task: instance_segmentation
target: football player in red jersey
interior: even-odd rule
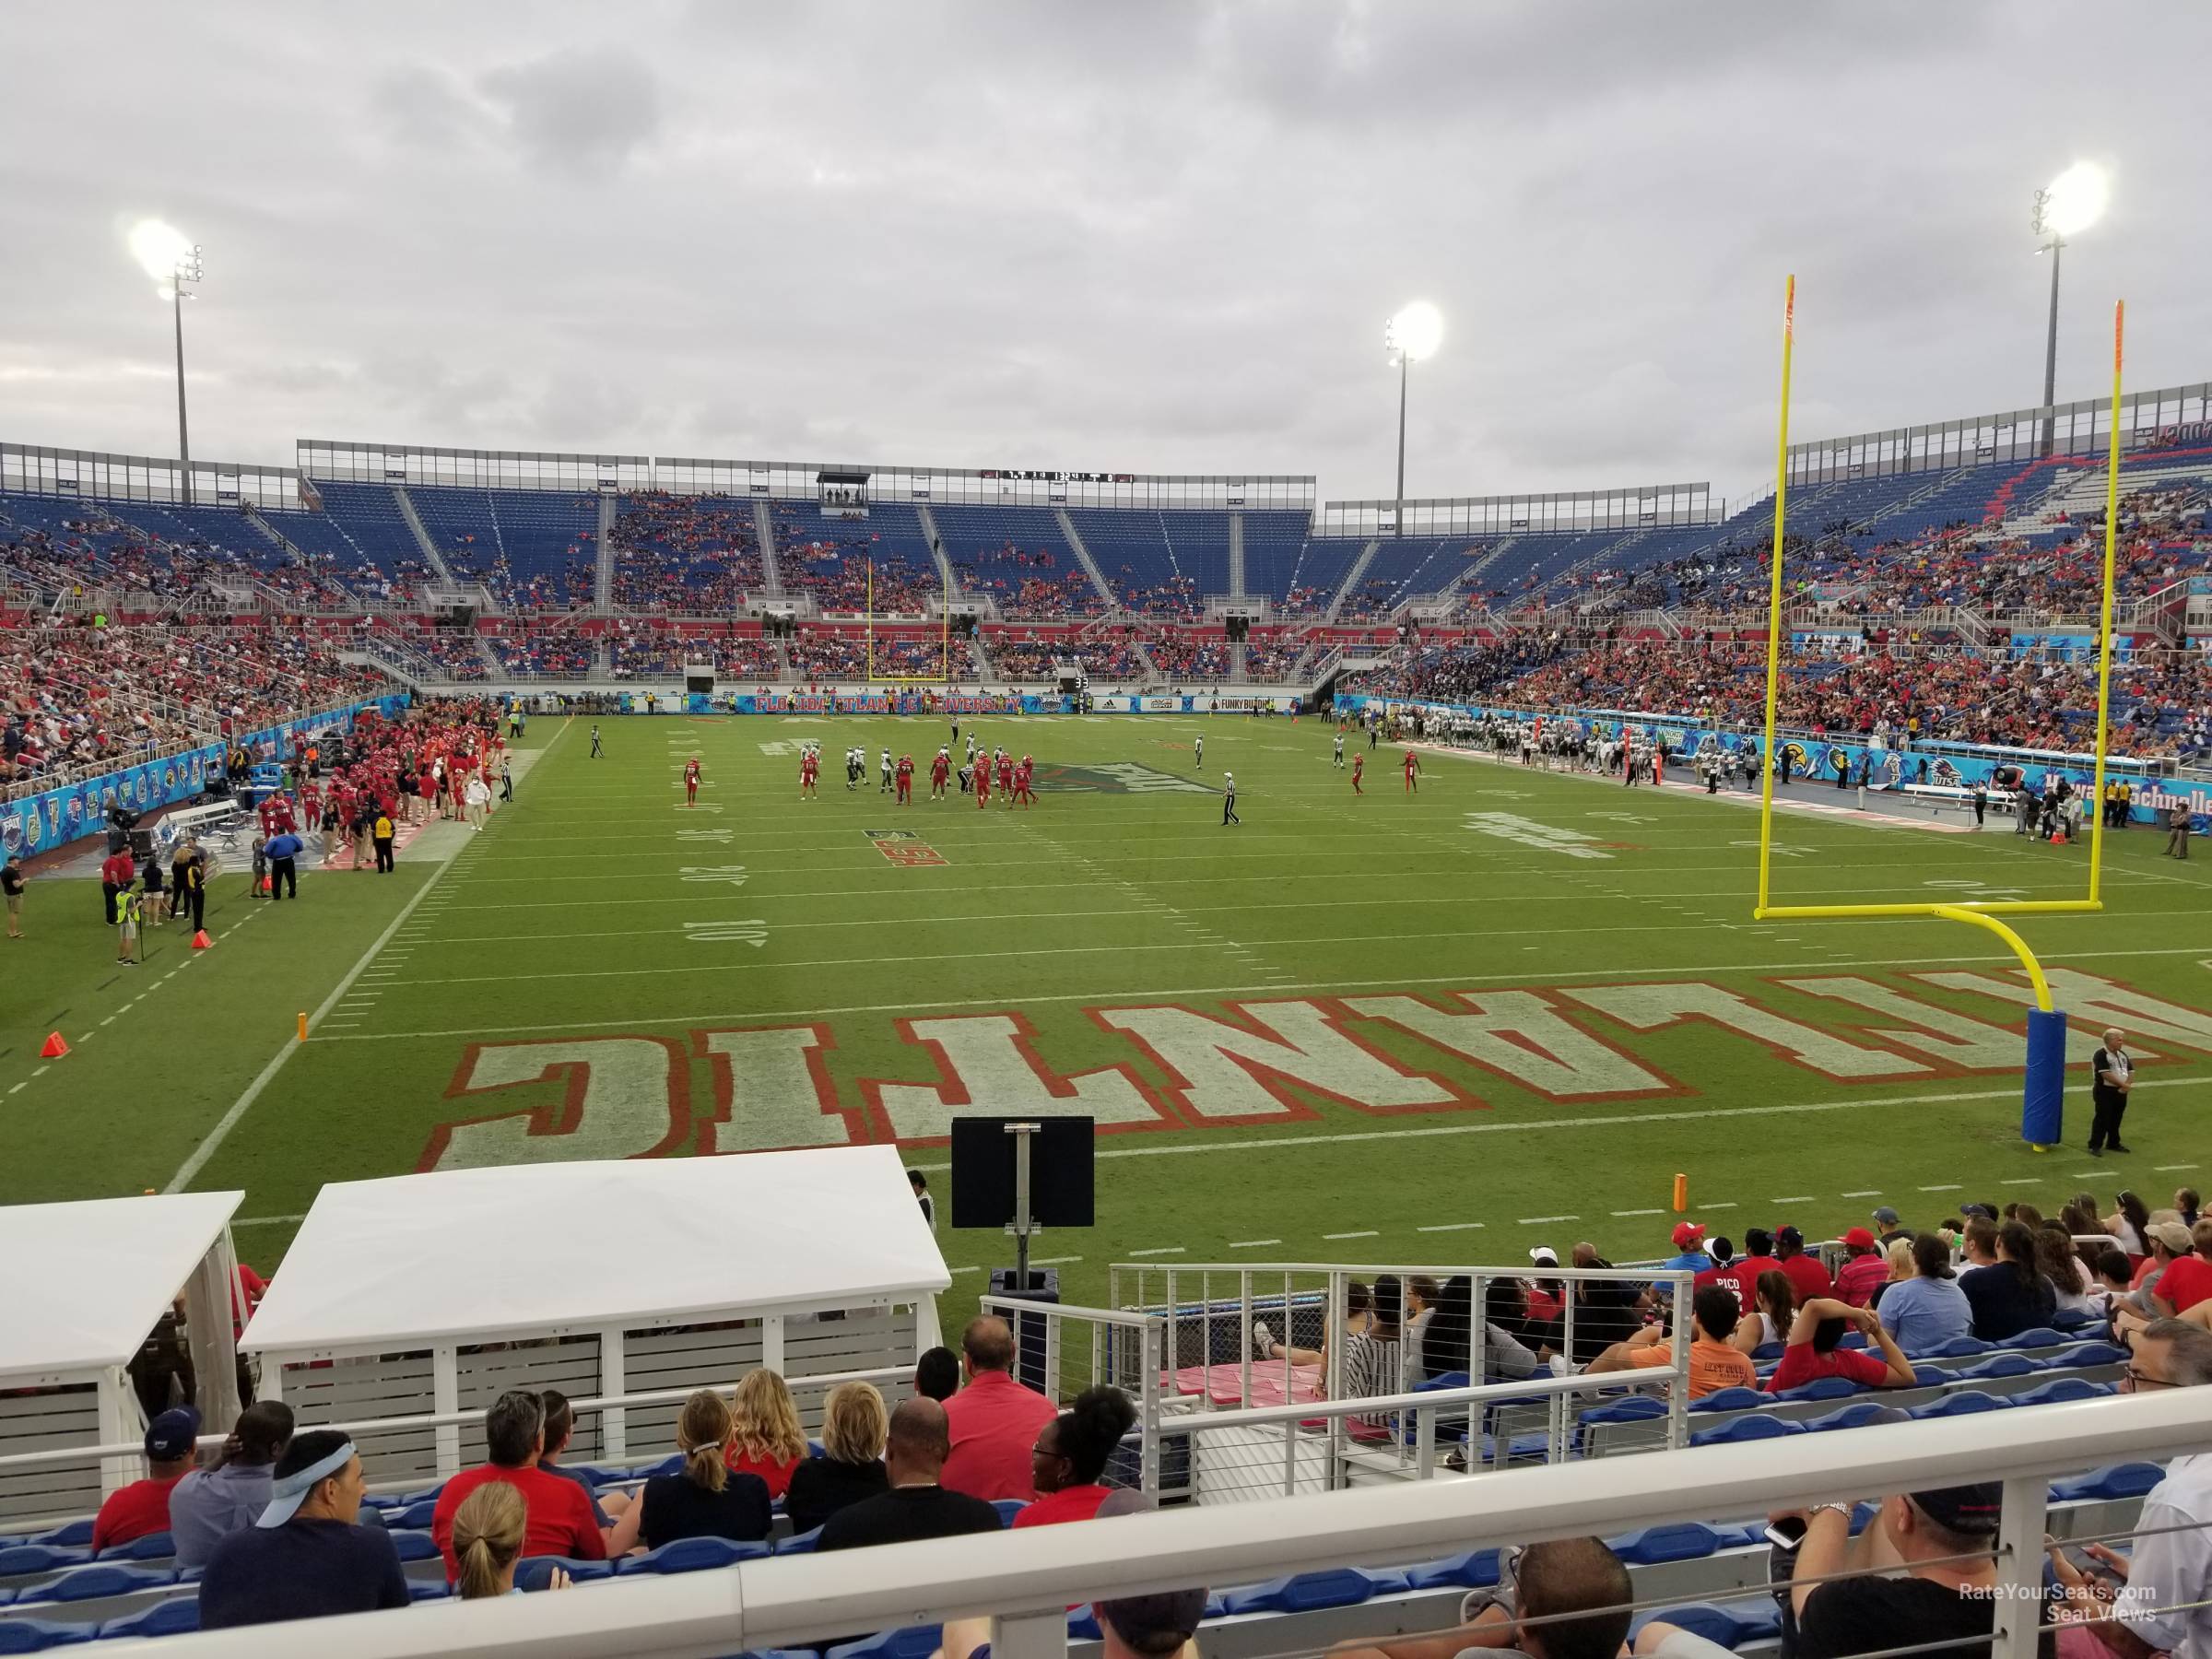
[[[899,758],[896,767],[896,803],[900,806],[911,804],[914,763],[911,755],[903,754]]]
[[[1356,751],[1353,758],[1351,782],[1356,795],[1362,795],[1364,792],[1361,782],[1364,762],[1364,753]]]
[[[990,794],[991,769],[987,758],[980,758],[973,770],[973,785],[979,809],[987,806]]]
[[[1013,783],[1014,763],[1013,757],[1003,749],[995,754],[995,762],[997,776],[996,782],[1006,806],[1010,809],[1013,804]]]
[[[816,798],[816,793],[819,763],[818,752],[810,747],[803,750],[801,769],[801,800]]]
[[[1418,757],[1411,749],[1404,753],[1403,763],[1406,794],[1418,793],[1418,777],[1419,769]]]
[[[947,786],[951,771],[951,765],[947,748],[942,746],[931,763],[931,798],[940,800],[946,798]]]
[[[1024,755],[1015,769],[1012,799],[1023,806],[1025,809],[1033,804],[1035,798],[1031,784],[1033,771],[1033,762],[1030,757]]]
[[[683,774],[688,805],[695,806],[700,780],[701,763],[696,756],[687,761]]]

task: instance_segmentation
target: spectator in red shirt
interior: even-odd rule
[[[1758,1287],[1760,1277],[1765,1273],[1782,1270],[1782,1264],[1773,1253],[1774,1243],[1773,1235],[1764,1229],[1753,1228],[1745,1232],[1745,1253],[1715,1275],[1715,1282],[1732,1283],[1736,1291],[1740,1306],[1747,1315],[1758,1310]]]
[[[196,1442],[201,1418],[194,1408],[181,1406],[159,1414],[148,1427],[144,1442],[148,1476],[124,1487],[107,1497],[97,1513],[90,1543],[94,1552],[170,1530],[169,1501],[172,1488],[194,1467]]]
[[[1101,1483],[1105,1466],[1136,1419],[1135,1408],[1123,1390],[1100,1383],[1080,1393],[1071,1408],[1049,1421],[1038,1434],[1031,1453],[1031,1474],[1037,1499],[1016,1514],[1012,1525],[1018,1527],[1094,1519],[1112,1489]]]
[[[782,1499],[787,1491],[796,1466],[808,1456],[808,1447],[789,1387],[778,1372],[762,1367],[746,1375],[736,1387],[727,1461],[731,1473],[754,1475],[765,1483],[772,1499]]]
[[[962,1350],[967,1383],[945,1404],[951,1453],[943,1465],[941,1485],[947,1490],[986,1500],[1033,1498],[1031,1454],[1039,1431],[1058,1415],[1051,1401],[1016,1381],[1010,1374],[1015,1350],[1012,1334],[1004,1320],[984,1315],[971,1322],[963,1333]]]
[[[449,1583],[459,1575],[453,1538],[454,1514],[470,1493],[489,1483],[503,1482],[520,1490],[529,1512],[524,1551],[524,1556],[554,1555],[594,1561],[606,1558],[606,1539],[594,1517],[589,1500],[573,1482],[543,1472],[535,1465],[543,1449],[544,1412],[537,1394],[513,1390],[501,1395],[486,1413],[485,1427],[488,1464],[448,1479],[441,1492],[432,1516],[431,1534],[444,1559]]]
[[[1800,1308],[1812,1299],[1830,1297],[1833,1288],[1829,1274],[1817,1258],[1805,1255],[1803,1235],[1795,1226],[1783,1226],[1774,1234],[1774,1251],[1782,1271],[1789,1277]]]
[[[1853,1308],[1830,1297],[1815,1297],[1800,1304],[1788,1335],[1783,1357],[1767,1382],[1767,1391],[1775,1394],[1827,1376],[1841,1376],[1866,1387],[1904,1387],[1918,1381],[1912,1366],[1872,1308]],[[1847,1329],[1855,1325],[1878,1346],[1879,1357],[1864,1351],[1841,1348],[1839,1345]]]
[[[1853,1227],[1841,1236],[1848,1258],[1836,1276],[1835,1296],[1855,1309],[1870,1306],[1877,1288],[1890,1277],[1888,1259],[1878,1250],[1874,1234],[1864,1227]]]
[[[120,894],[130,887],[135,878],[135,865],[126,846],[107,857],[100,865],[106,924],[112,927],[117,922],[117,900]]]
[[[2194,1253],[2177,1257],[2158,1280],[2151,1293],[2159,1313],[2169,1317],[2177,1316],[2212,1298],[2212,1218],[2198,1220],[2192,1232]]]

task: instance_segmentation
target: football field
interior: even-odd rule
[[[142,970],[112,971],[93,895],[37,883],[0,1052],[0,1199],[16,1202],[173,1187],[243,1187],[241,1253],[267,1271],[324,1181],[494,1162],[716,1153],[896,1138],[945,1200],[947,1124],[963,1112],[1088,1112],[1100,1125],[1098,1226],[1040,1239],[1071,1300],[1101,1298],[1111,1260],[1502,1262],[1587,1237],[1618,1260],[1666,1254],[1673,1177],[1687,1174],[1692,1213],[1722,1233],[1786,1220],[1830,1234],[1884,1202],[1927,1220],[1966,1201],[2139,1189],[2151,1204],[2212,1169],[2209,864],[2166,861],[2147,829],[2109,837],[2105,913],[2023,922],[2074,1021],[2066,1150],[2037,1156],[2018,1139],[2025,982],[2011,956],[1981,930],[1938,922],[1751,923],[1757,811],[1682,782],[1653,790],[1423,750],[1418,793],[1406,794],[1392,745],[1369,754],[1363,797],[1331,759],[1333,724],[1232,717],[980,717],[982,738],[1037,759],[1035,807],[927,800],[927,760],[950,730],[943,718],[613,718],[594,760],[585,722],[535,721],[517,800],[446,863],[405,853],[396,877],[310,872],[299,905],[256,903],[233,875],[214,888],[217,948],[194,959],[172,930]],[[1777,817],[1778,902],[2077,896],[2088,853],[1989,830],[1961,834],[1799,810]],[[2087,1055],[2108,1023],[2129,1030],[2141,1063],[2124,1158],[2088,1159]],[[1003,1236],[942,1230],[957,1287],[1011,1254]],[[918,798],[903,807],[877,787],[881,749],[915,756]],[[822,746],[820,798],[799,799],[798,748]],[[705,766],[699,806],[686,806],[679,772],[693,753]],[[620,1249],[621,1217],[581,1216],[577,1224]],[[847,790],[841,755],[856,743],[869,755],[862,787]],[[1222,824],[1223,771],[1235,771],[1241,825]],[[78,1052],[39,1060],[49,1028]]]

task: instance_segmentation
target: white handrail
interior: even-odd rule
[[[838,1634],[993,1614],[1024,1655],[1059,1655],[1066,1640],[1061,1608],[1099,1599],[1201,1585],[1218,1589],[1350,1562],[1386,1567],[1481,1547],[1595,1535],[1697,1516],[1739,1518],[1814,1501],[1846,1500],[1985,1480],[2004,1480],[1994,1655],[2022,1659],[2035,1653],[2040,1589],[2048,1477],[2085,1467],[2212,1450],[2212,1415],[2185,1389],[1934,1421],[1882,1425],[1791,1439],[1506,1472],[1478,1479],[1368,1488],[1260,1504],[1189,1508],[1111,1521],[872,1548],[860,1562],[806,1554],[668,1577],[623,1578],[563,1593],[320,1619],[311,1632],[317,1659],[404,1659],[461,1653],[491,1659],[670,1659],[802,1645]],[[301,1630],[283,1625],[102,1644],[103,1659],[295,1659]]]

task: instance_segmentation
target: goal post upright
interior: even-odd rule
[[[2111,669],[2114,645],[2117,507],[2123,436],[2121,428],[2124,303],[2116,302],[2113,316],[2113,371],[2107,466],[2105,525],[2099,641],[2100,653],[2089,869],[2087,897],[2072,900],[2003,900],[1825,905],[1782,905],[1771,902],[1771,868],[1783,600],[1783,563],[1786,517],[1788,430],[1794,315],[1794,276],[1785,287],[1773,539],[1771,556],[1761,807],[1759,843],[1757,921],[1914,918],[1961,922],[1996,935],[2016,955],[2027,975],[2034,1004],[2029,1015],[2021,1133],[2034,1151],[2047,1151],[2060,1136],[2065,1058],[2065,1014],[2055,1006],[2047,974],[2029,945],[2000,915],[2101,912],[2101,871]]]

